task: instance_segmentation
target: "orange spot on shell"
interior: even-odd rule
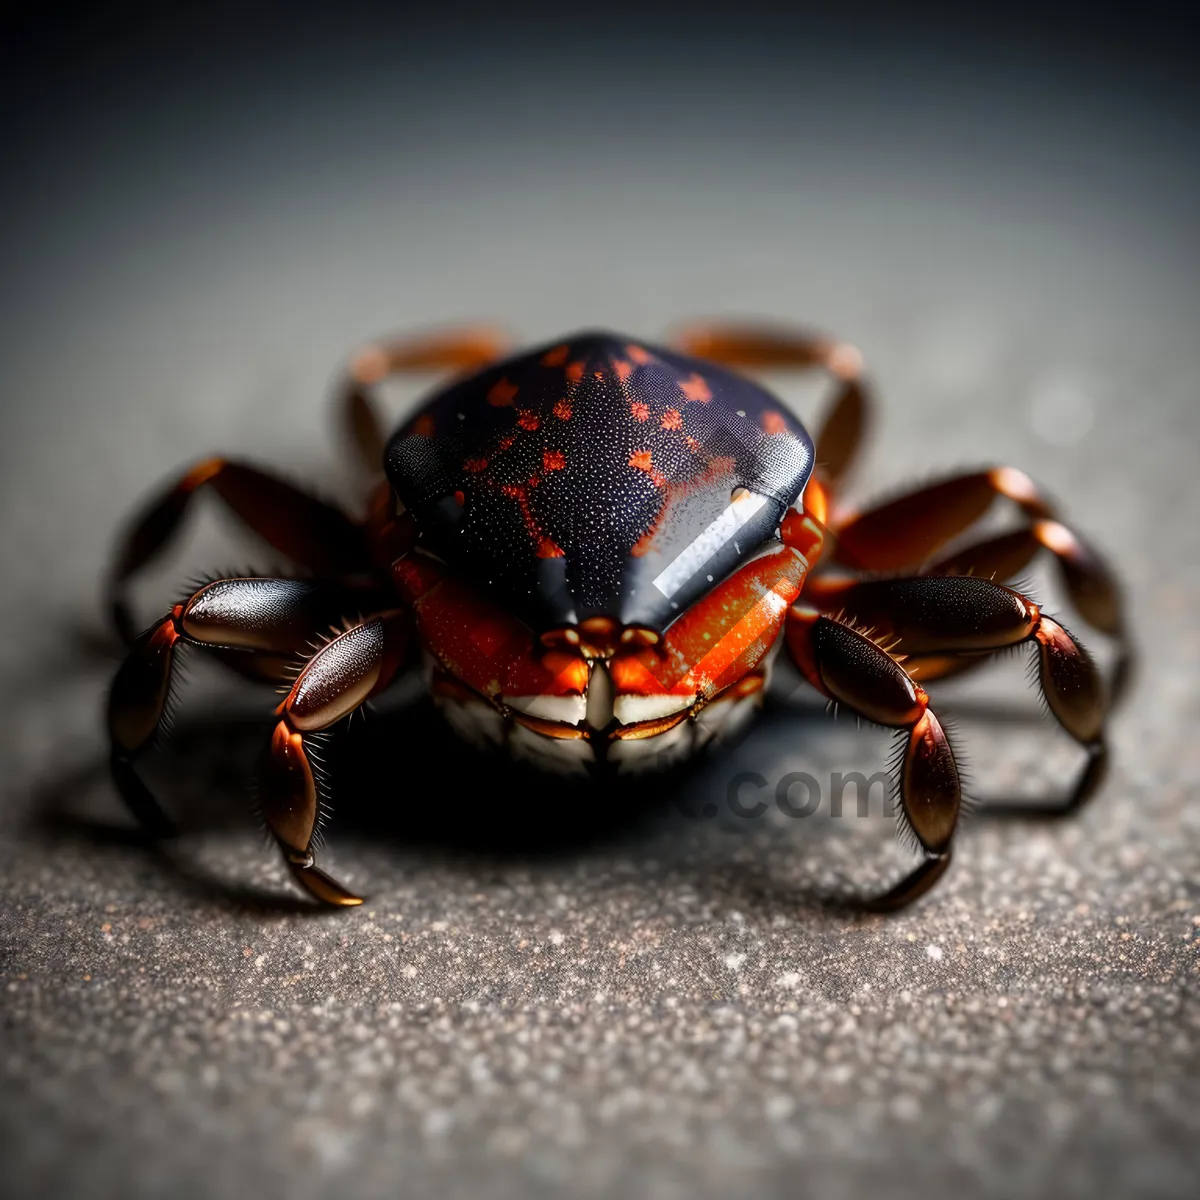
[[[701,443],[695,438],[690,435],[685,435],[684,440],[686,447],[695,453],[700,453],[702,449]]]
[[[653,544],[656,535],[658,531],[656,522],[641,536],[631,549],[631,555],[634,557],[642,557],[647,553]]]
[[[510,433],[501,438],[497,445],[496,450],[497,453],[502,453],[511,447],[516,438],[515,434]]]
[[[491,406],[502,407],[511,405],[519,389],[504,376],[492,386],[487,395],[487,401]]]
[[[634,419],[640,422],[648,420],[650,409],[644,402],[636,401],[631,404],[631,413]]]
[[[432,437],[435,431],[435,424],[432,416],[428,414],[423,414],[417,417],[412,426],[412,430],[413,434],[423,437]]]
[[[528,486],[535,486],[539,481],[536,477],[531,479],[529,485],[511,484],[502,485],[500,490],[502,494],[516,501],[528,534],[535,546],[537,557],[542,558],[564,557],[564,553],[550,537],[546,536],[533,512],[528,495]]]
[[[679,382],[679,388],[688,400],[704,403],[709,402],[712,398],[712,393],[707,383],[699,374],[694,373],[687,379]]]
[[[651,452],[647,450],[633,452],[629,460],[629,465],[634,468],[646,472],[656,486],[661,487],[665,484],[665,477],[654,467]]]
[[[564,453],[560,450],[547,450],[543,450],[543,467],[546,472],[564,469],[566,464]]]
[[[664,414],[661,420],[661,427],[666,430],[677,430],[681,429],[683,424],[681,414],[675,409],[668,409]]]
[[[624,381],[628,380],[633,371],[632,364],[624,360],[614,360],[613,365],[614,370],[620,380]]]
[[[562,420],[567,420],[571,418],[572,414],[572,408],[570,403],[565,397],[556,403],[552,411],[554,416]]]
[[[470,473],[479,473],[487,469],[488,461],[486,457],[474,457],[466,460],[463,465],[463,469]]]
[[[648,364],[653,361],[653,356],[647,351],[641,347],[634,344],[630,344],[625,347],[628,357],[638,364],[643,366]]]
[[[762,414],[761,425],[765,433],[772,435],[787,432],[788,427],[785,417],[778,411],[770,410]]]
[[[548,367],[561,367],[566,360],[569,353],[569,346],[565,343],[552,349],[542,356],[541,363]]]
[[[584,371],[584,363],[581,361],[577,361],[568,364],[565,370],[565,375],[569,383],[577,383],[582,379]]]
[[[518,417],[518,423],[522,429],[529,431],[533,431],[539,428],[540,422],[539,414],[532,410],[520,410]]]

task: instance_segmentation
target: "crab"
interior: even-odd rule
[[[894,910],[923,896],[947,870],[963,796],[955,750],[924,686],[1023,644],[1031,647],[1047,711],[1086,754],[1076,779],[1050,807],[1074,811],[1099,788],[1107,766],[1105,722],[1114,689],[1066,626],[1009,583],[1043,550],[1056,562],[1069,601],[1085,623],[1129,651],[1115,575],[1022,471],[1003,465],[958,474],[862,511],[844,505],[838,491],[868,421],[869,394],[860,353],[845,341],[784,327],[711,323],[682,328],[667,347],[607,332],[583,332],[513,355],[499,332],[473,327],[372,343],[350,359],[337,388],[341,418],[357,452],[371,497],[360,520],[247,462],[212,457],[188,469],[133,518],[119,542],[109,580],[114,621],[132,644],[111,688],[108,711],[113,779],[135,814],[157,831],[170,826],[134,765],[162,725],[180,646],[200,647],[248,676],[283,683],[257,787],[263,818],[296,881],[325,905],[356,906],[362,898],[317,867],[313,850],[326,794],[313,743],[413,668],[423,668],[435,702],[455,729],[478,746],[553,770],[602,776],[669,767],[738,732],[761,704],[774,653],[783,648],[805,680],[834,705],[898,732],[897,814],[921,859],[901,881],[864,904]],[[288,577],[223,577],[203,584],[134,638],[129,582],[169,542],[196,495],[211,493],[297,569]],[[784,368],[818,368],[832,379],[833,395],[816,439],[751,373]],[[433,369],[454,375],[388,439],[380,422],[377,386],[391,375]],[[999,499],[1020,519],[1009,533],[971,536],[970,530]]]

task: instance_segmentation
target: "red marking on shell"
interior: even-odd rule
[[[433,418],[430,414],[426,413],[417,417],[412,426],[412,431],[414,435],[424,437],[432,437],[435,431],[435,426]]]
[[[632,417],[639,422],[643,422],[648,419],[650,412],[649,407],[643,402],[639,401],[635,401],[630,405]]]
[[[515,433],[509,433],[500,439],[496,448],[496,453],[502,453],[510,448],[513,443],[516,439]]]
[[[548,449],[543,451],[543,467],[546,472],[564,469],[566,465],[565,454],[560,450],[550,450]]]
[[[492,386],[487,395],[487,401],[491,406],[502,407],[511,405],[519,389],[506,378],[501,378]]]
[[[584,363],[581,361],[577,361],[568,364],[564,372],[569,383],[578,383],[582,379],[584,371]]]
[[[785,418],[779,411],[768,410],[761,416],[761,424],[765,433],[772,435],[788,432],[788,426]]]
[[[565,398],[561,398],[555,405],[552,411],[554,416],[564,421],[570,419],[572,415],[572,408],[570,402]]]
[[[626,352],[629,358],[638,364],[644,366],[653,361],[653,356],[647,351],[641,347],[634,344],[626,345]]]
[[[600,380],[604,378],[604,374],[603,370],[596,370],[592,373],[595,379]]]
[[[666,430],[677,430],[681,429],[683,424],[681,414],[675,409],[668,409],[663,415],[661,422],[661,427]]]
[[[487,402],[494,408],[507,408],[512,402],[512,397],[516,396],[518,389],[516,383],[510,383],[507,378],[495,380],[487,394]]]
[[[557,367],[562,366],[565,362],[569,353],[569,346],[565,343],[550,350],[542,357],[541,361],[542,365],[549,367]]]
[[[489,460],[485,457],[474,457],[466,459],[463,465],[464,471],[471,473],[480,473],[487,469]]]
[[[633,453],[629,460],[629,465],[638,470],[646,472],[657,487],[662,487],[665,482],[665,478],[653,465],[651,450],[641,450]]]
[[[619,379],[623,382],[629,379],[633,371],[632,364],[626,361],[617,359],[613,361],[613,368]]]
[[[642,557],[648,552],[653,543],[658,531],[658,520],[656,519],[631,548],[631,555],[634,557]]]
[[[693,373],[688,379],[680,381],[678,385],[680,390],[688,400],[707,404],[712,398],[712,393],[706,381],[698,373]]]
[[[536,547],[536,553],[539,558],[563,557],[564,553],[560,547],[544,533],[532,510],[528,496],[528,485],[507,484],[501,486],[500,490],[503,495],[516,501],[528,534]],[[531,487],[539,481],[535,476],[530,482]]]
[[[702,445],[698,440],[690,435],[685,435],[684,442],[688,449],[695,453],[700,453],[702,450]]]
[[[522,622],[463,583],[446,574],[435,561],[408,555],[392,568],[398,592],[410,600],[424,641],[439,665],[434,677],[436,687],[463,685],[477,695],[579,695],[588,687],[588,664],[578,652],[545,651]]]
[[[577,648],[546,650],[540,643],[536,648],[523,644],[521,655],[510,662],[502,680],[502,691],[508,695],[581,695],[588,686],[588,666]]]
[[[465,494],[460,490],[456,490],[454,493],[454,497],[457,503],[461,506],[465,505]]]
[[[534,431],[538,429],[540,424],[540,419],[535,410],[519,410],[518,423],[522,429],[529,431]]]
[[[639,653],[639,660],[648,667],[659,688],[681,687],[709,697],[736,683],[757,666],[778,636],[789,608],[799,595],[808,565],[789,550],[782,549],[750,561],[685,612],[664,635],[661,656]],[[613,665],[614,683],[619,674]]]

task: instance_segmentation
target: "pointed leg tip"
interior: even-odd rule
[[[315,898],[324,904],[333,907],[356,907],[363,904],[364,898],[350,891],[322,870],[310,865],[289,864],[298,883]]]
[[[173,838],[178,832],[178,828],[162,809],[147,786],[137,774],[128,755],[115,749],[110,756],[110,769],[114,783],[120,796],[146,836],[156,840]]]
[[[893,913],[910,905],[924,896],[940,879],[951,863],[951,851],[947,849],[939,854],[930,856],[898,884],[882,895],[864,902],[861,908],[870,913]]]

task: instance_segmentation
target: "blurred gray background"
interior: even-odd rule
[[[743,3],[721,18],[609,7],[586,14],[332,8],[319,15],[109,5],[72,19],[16,4],[3,9],[0,432],[2,746],[0,764],[0,1192],[14,1196],[735,1195],[1194,1195],[1200,1180],[1200,868],[1197,412],[1197,92],[1190,43],[1167,9],[885,15],[857,5],[824,16]],[[198,665],[173,747],[151,769],[186,835],[164,850],[141,840],[104,777],[101,699],[120,652],[105,626],[97,586],[115,526],[147,489],[188,461],[222,450],[260,459],[351,503],[356,497],[325,401],[337,363],[368,335],[465,319],[497,319],[531,341],[596,323],[651,338],[682,317],[765,315],[831,330],[862,347],[882,397],[870,457],[856,477],[862,497],[980,461],[1019,464],[1121,565],[1143,658],[1135,692],[1112,726],[1115,764],[1101,797],[1072,823],[967,821],[953,871],[925,904],[891,920],[836,915],[813,899],[825,883],[877,881],[902,869],[886,820],[735,818],[724,799],[736,773],[879,769],[889,739],[831,720],[785,676],[766,720],[742,744],[654,803],[539,795],[466,767],[436,736],[420,703],[371,720],[342,756],[353,779],[326,859],[369,903],[350,915],[312,914],[297,902],[246,812],[247,780],[268,699]],[[980,796],[1052,790],[1076,764],[1009,662],[944,692]],[[272,562],[206,508],[142,597],[151,616],[199,570]],[[807,416],[819,408],[817,391],[781,376],[776,385]],[[415,794],[412,762],[435,780]]]

